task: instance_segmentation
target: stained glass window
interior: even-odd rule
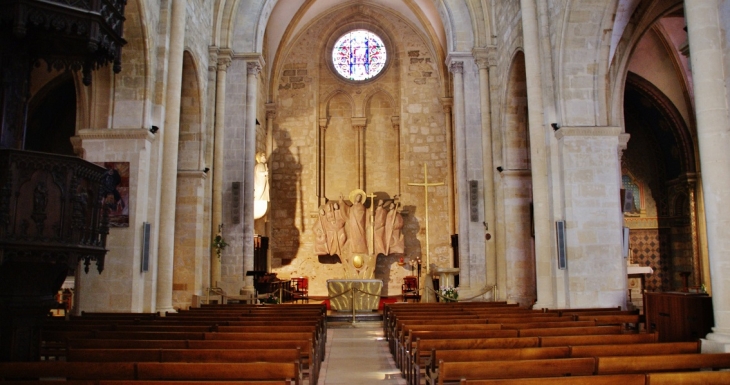
[[[367,80],[375,76],[382,71],[386,62],[386,49],[381,39],[371,31],[359,29],[348,32],[337,40],[334,46],[332,54],[332,61],[337,72],[346,79],[357,81]]]

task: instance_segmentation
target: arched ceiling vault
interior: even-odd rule
[[[216,6],[215,25],[215,35],[211,44],[223,48],[232,48],[236,53],[266,52],[265,63],[272,63],[279,47],[287,45],[299,32],[320,15],[335,7],[348,3],[358,4],[371,3],[392,10],[418,28],[423,34],[431,39],[438,54],[444,58],[448,52],[470,52],[473,48],[487,46],[491,37],[487,4],[494,0],[288,0],[284,1],[272,0],[222,0]]]

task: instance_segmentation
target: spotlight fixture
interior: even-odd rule
[[[499,166],[495,169],[500,173],[503,171],[503,167],[501,166]]]
[[[208,173],[210,169],[209,167],[205,167],[203,171],[203,172],[207,174]]]
[[[152,134],[156,134],[159,130],[159,127],[153,125],[149,130]]]
[[[556,131],[560,129],[560,125],[559,127],[558,123],[551,123],[551,127]]]

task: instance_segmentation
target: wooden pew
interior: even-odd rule
[[[405,342],[397,351],[396,362],[398,362],[399,368],[404,368],[409,369],[410,353],[413,347],[413,342],[417,340],[438,339],[474,339],[501,338],[518,337],[518,330],[467,330],[465,331],[445,331],[441,332],[425,331],[417,331],[410,333]]]
[[[730,353],[716,353],[712,354],[682,354],[672,355],[670,360],[666,355],[638,356],[612,357],[596,357],[596,374],[619,374],[642,373],[661,371],[680,371],[706,369],[726,369],[730,368]]]
[[[646,385],[695,385],[718,384],[730,384],[730,371],[702,371],[700,372],[685,372],[663,373],[651,373],[647,374],[647,380]]]
[[[433,350],[426,366],[426,374],[435,372],[437,368],[436,364],[440,361],[459,361],[463,362],[474,361],[512,360],[559,358],[577,358],[611,356],[671,355],[676,354],[686,354],[699,353],[700,346],[699,341],[694,342],[659,343],[623,345],[595,345],[534,348],[500,349],[438,350]]]
[[[519,329],[519,337],[546,336],[570,336],[593,335],[608,335],[621,334],[623,331],[621,326],[616,325],[614,326],[601,326],[579,327],[555,328]]]
[[[539,347],[540,341],[540,337],[513,337],[511,338],[491,338],[469,339],[428,339],[424,340],[418,339],[403,363],[406,365],[401,370],[408,378],[412,379],[420,373],[420,368],[425,366],[432,350],[484,349],[507,348],[516,348]]]
[[[504,361],[474,362],[439,362],[438,380],[430,379],[430,384],[458,384],[462,378],[473,379],[525,378],[544,377],[579,376],[593,375],[597,360],[593,358],[564,358],[562,359],[549,359]]]
[[[432,350],[430,357],[425,366],[425,373],[427,377],[435,379],[438,367],[436,363],[450,361],[464,362],[475,361],[503,361],[543,359],[570,358],[570,347],[551,347],[549,348],[528,348],[506,349],[477,349],[455,350]],[[420,384],[420,368],[414,368],[415,377],[412,384]]]
[[[68,381],[48,380],[30,380],[26,381],[20,380],[2,381],[3,384],[14,385],[105,385],[124,385],[128,384],[139,385],[291,385],[293,381],[283,380],[265,380],[243,381],[212,381],[166,380],[157,381],[153,380],[72,380]]]
[[[183,380],[194,381],[202,380],[206,381],[265,380],[291,381],[295,384],[301,384],[300,374],[296,363],[270,363],[266,362],[246,363],[185,363],[113,362],[0,362],[0,378],[4,379],[37,378],[46,378],[53,377],[77,380],[121,380],[125,381],[152,380],[179,381]]]
[[[459,385],[590,385],[645,385],[646,376],[642,374],[634,374],[630,375],[617,375],[558,377],[530,378],[504,379],[488,380],[462,379]]]
[[[590,345],[625,344],[646,343],[652,343],[657,342],[657,333],[631,333],[629,334],[592,335],[570,336],[556,336],[540,337],[540,347],[563,346]]]
[[[698,340],[694,342],[670,342],[664,343],[660,342],[652,343],[639,343],[628,346],[624,344],[612,345],[595,345],[571,346],[570,357],[576,358],[585,357],[614,356],[631,356],[654,355],[685,354],[689,354],[700,353],[700,344]]]

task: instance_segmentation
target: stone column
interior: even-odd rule
[[[727,171],[730,167],[730,155],[727,131],[730,126],[725,70],[727,64],[724,60],[724,49],[728,48],[724,40],[724,27],[720,22],[721,12],[719,0],[705,0],[701,1],[685,1],[685,5],[695,97],[697,128],[706,218],[710,270],[712,278],[712,298],[715,326],[712,333],[708,334],[702,345],[703,351],[719,351],[730,352],[730,242],[725,241],[730,237],[730,180],[727,176]]]
[[[246,116],[244,138],[244,166],[243,181],[244,191],[243,214],[243,256],[244,292],[249,294],[254,292],[253,283],[253,278],[250,276],[246,276],[246,272],[253,270],[254,244],[253,245],[254,230],[253,197],[254,174],[256,146],[256,123],[258,76],[262,67],[260,61],[248,61],[247,66],[246,103]]]
[[[165,111],[165,124],[161,131],[163,138],[163,148],[161,182],[162,189],[160,199],[160,225],[159,238],[156,310],[160,312],[173,311],[172,301],[173,269],[177,180],[177,171],[179,136],[180,104],[182,84],[183,56],[185,35],[186,7],[187,2],[183,0],[171,2],[170,23],[170,37],[166,94]]]
[[[463,61],[454,61],[452,58],[449,62],[449,69],[453,76],[453,105],[454,127],[454,144],[456,164],[455,171],[458,212],[458,226],[460,269],[460,287],[470,288],[469,270],[471,266],[469,244],[469,199],[468,195],[469,191],[467,180],[466,135],[465,118],[465,109],[463,75]]]
[[[316,143],[317,141],[317,187],[318,207],[325,203],[325,199],[324,194],[325,190],[324,171],[325,164],[324,163],[324,148],[323,144],[329,119],[325,118],[320,118],[318,122],[318,128]]]
[[[356,131],[357,144],[357,148],[358,176],[358,189],[365,189],[365,141],[365,130],[367,118],[365,117],[352,117],[352,128]]]
[[[491,46],[491,57],[486,49],[475,50],[476,63],[479,69],[481,125],[482,135],[483,167],[484,191],[485,238],[486,264],[486,284],[490,286],[496,284],[496,241],[492,235],[496,227],[495,199],[494,188],[494,166],[492,148],[491,103],[489,71],[490,61],[495,62],[496,48]]]
[[[553,271],[555,264],[553,256],[552,231],[553,226],[550,214],[547,166],[546,126],[544,122],[542,91],[540,48],[535,0],[521,0],[522,20],[528,104],[528,114],[530,145],[531,163],[533,210],[534,219],[537,301],[533,308],[554,308],[556,303],[553,281]]]
[[[621,127],[562,127],[555,133],[558,140],[561,170],[563,175],[566,229],[565,233],[567,261],[567,286],[571,289],[562,295],[568,296],[566,303],[573,308],[626,306],[627,270],[626,260],[622,257],[622,234],[623,216],[620,207],[620,195],[621,183],[619,150],[627,135],[622,133]],[[551,264],[556,265],[555,259]]]
[[[453,98],[442,98],[441,101],[444,114],[447,151],[447,159],[449,160],[448,173],[448,186],[447,190],[448,194],[449,226],[449,235],[455,234],[456,230],[455,220],[456,222],[454,195],[455,194],[454,187],[455,186],[454,171],[453,142],[452,112],[453,102]]]
[[[215,110],[214,143],[213,173],[211,231],[211,240],[217,235],[219,227],[223,222],[222,212],[224,161],[225,133],[226,79],[227,69],[231,63],[231,49],[222,49],[219,53],[217,61],[216,93]],[[218,283],[221,279],[221,262],[212,246],[210,249],[210,287],[218,287]]]

